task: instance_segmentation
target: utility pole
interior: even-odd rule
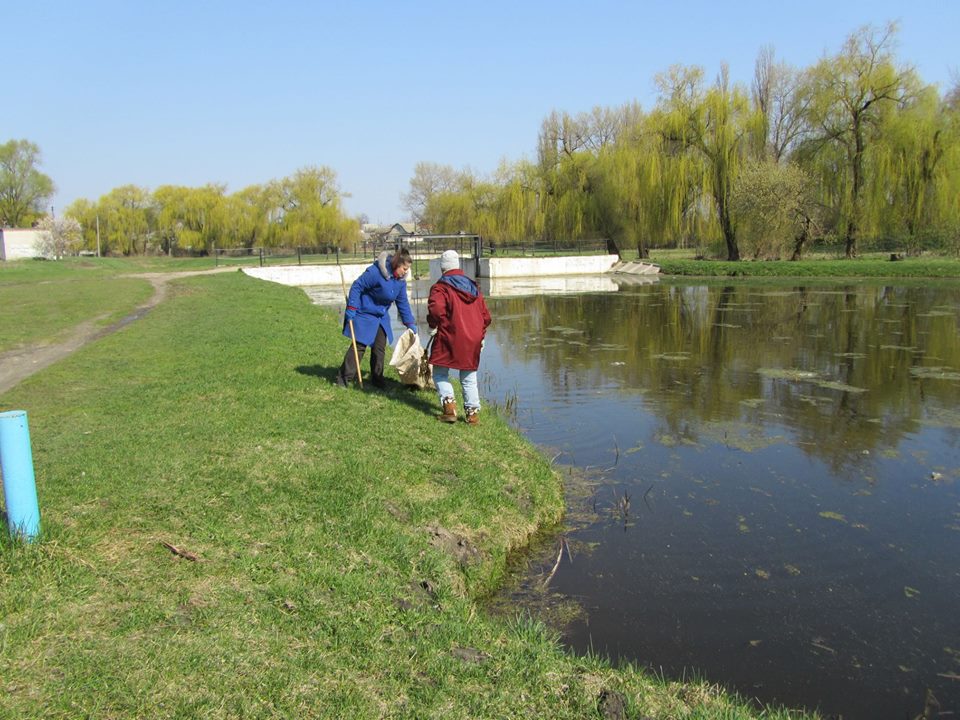
[[[99,215],[97,213],[96,218],[96,222],[97,244],[97,257],[101,257],[100,231]]]

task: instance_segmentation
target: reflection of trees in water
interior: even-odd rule
[[[926,408],[956,407],[960,398],[960,383],[912,376],[911,366],[930,365],[960,370],[960,337],[957,312],[943,312],[958,305],[960,289],[897,285],[861,285],[822,287],[738,285],[691,285],[662,283],[613,293],[572,296],[542,296],[494,300],[494,327],[506,355],[539,363],[560,396],[614,382],[620,392],[641,392],[662,420],[666,432],[696,440],[697,424],[727,422],[782,426],[794,432],[796,445],[834,467],[851,469],[864,462],[864,452],[896,446],[904,435],[919,430]],[[764,367],[815,373],[814,378],[770,378],[758,372]],[[496,323],[496,315],[514,316],[508,323]]]

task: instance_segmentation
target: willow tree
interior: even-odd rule
[[[133,185],[126,185],[114,189],[100,198],[97,204],[97,214],[100,218],[102,245],[108,252],[116,251],[124,255],[141,254],[146,253],[153,226],[152,219],[152,201],[149,191],[145,188]]]
[[[229,195],[225,199],[226,222],[225,231],[225,241],[232,246],[250,248],[263,245],[268,235],[269,225],[269,215],[271,208],[270,196],[265,187],[260,185],[252,185]]]
[[[927,86],[907,102],[886,124],[883,135],[877,145],[877,165],[873,180],[881,186],[876,193],[895,200],[885,204],[889,212],[888,225],[895,233],[905,233],[908,253],[921,251],[925,238],[935,233],[949,215],[950,196],[958,189],[951,181],[951,171],[958,161],[958,129],[950,115],[948,106],[940,100],[935,87]]]
[[[700,177],[684,178],[685,182],[699,181],[703,190],[702,200],[711,199],[714,217],[726,247],[728,261],[739,260],[740,256],[730,204],[730,193],[737,175],[751,148],[758,146],[757,135],[762,137],[764,130],[762,119],[751,107],[746,91],[739,86],[730,84],[726,67],[721,72],[715,84],[708,88],[704,86],[702,68],[673,66],[668,72],[658,76],[657,81],[661,93],[656,116],[663,139],[684,151],[679,157],[689,153],[696,157],[697,163],[683,163],[685,171],[695,173]]]
[[[309,166],[296,171],[293,175],[271,183],[272,197],[275,203],[272,239],[274,243],[291,247],[313,247],[323,243],[341,245],[357,230],[356,221],[346,217],[341,205],[344,196],[337,183],[336,174],[332,169],[322,166]]]
[[[498,170],[495,184],[497,188],[496,209],[496,234],[489,236],[503,242],[535,242],[542,237],[546,219],[540,199],[543,190],[540,175],[537,166],[525,160],[514,164],[502,163]]]
[[[871,220],[870,211],[875,210],[884,199],[878,196],[867,196],[868,181],[867,174],[868,153],[881,135],[882,125],[897,106],[906,101],[913,91],[915,80],[912,71],[896,66],[892,49],[897,26],[890,24],[880,30],[866,26],[849,36],[840,52],[836,56],[823,58],[810,72],[810,100],[808,118],[815,134],[812,149],[827,159],[826,165],[821,163],[821,177],[826,181],[834,177],[839,183],[836,200],[843,218],[845,253],[848,258],[856,256],[858,242],[865,223]],[[840,159],[845,165],[841,168],[835,165]]]
[[[608,155],[628,129],[638,122],[642,115],[638,104],[627,104],[617,108],[594,108],[591,112],[575,115],[553,112],[543,121],[538,139],[538,163],[540,172],[539,204],[544,216],[543,241],[550,243],[578,240],[598,231],[606,236],[609,252],[619,254],[617,240],[611,235],[619,225],[618,219],[609,217],[606,212],[616,212],[617,203],[602,181],[606,163],[602,157]]]
[[[477,233],[489,236],[495,236],[497,231],[497,214],[496,207],[498,190],[494,183],[479,179],[468,170],[459,172],[452,186],[445,190],[433,193],[428,199],[423,216],[423,222],[436,232],[445,233]]]
[[[162,250],[170,255],[176,247],[208,252],[220,242],[226,222],[225,186],[218,184],[209,184],[198,188],[168,185],[158,187],[153,193],[155,230]]]
[[[639,258],[647,258],[653,239],[658,244],[678,241],[687,235],[690,203],[690,188],[686,183],[689,158],[680,157],[671,159],[659,133],[652,130],[646,118],[640,118],[628,132],[624,132],[614,146],[606,148],[599,154],[593,168],[594,223],[606,236],[614,238],[618,247],[634,246]],[[685,172],[676,173],[680,167]]]
[[[85,198],[79,198],[71,203],[64,212],[65,215],[74,219],[78,222],[81,228],[81,249],[92,251],[98,251],[98,209],[96,204]]]

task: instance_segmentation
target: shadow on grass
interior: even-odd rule
[[[339,366],[333,367],[318,365],[301,365],[295,369],[300,374],[318,378],[333,383],[337,377]]]
[[[363,392],[378,392],[401,401],[419,411],[432,415],[439,412],[435,391],[431,390],[421,390],[413,386],[408,386],[390,378],[386,378],[384,388],[377,388],[367,379],[363,387]],[[302,365],[295,368],[298,373],[316,378],[334,384],[340,367],[331,367],[319,365]],[[352,386],[353,389],[361,389],[355,382]]]

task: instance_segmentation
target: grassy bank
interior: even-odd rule
[[[650,261],[660,265],[663,275],[714,277],[854,278],[859,277],[888,278],[960,278],[960,259],[941,257],[913,257],[891,262],[888,256],[875,255],[849,260],[823,257],[798,261],[747,261],[697,260],[675,251],[652,251]]]
[[[93,263],[72,259],[64,262],[21,261],[0,264],[0,353],[31,345],[53,342],[61,338],[80,323],[88,322],[98,326],[106,326],[131,312],[151,296],[154,290],[147,280],[124,276],[132,267],[115,262]]]
[[[44,531],[41,541],[28,546],[0,543],[0,716],[34,718],[113,717],[574,718],[601,717],[622,699],[630,718],[750,718],[760,716],[706,685],[663,683],[629,668],[614,670],[599,658],[572,658],[535,619],[489,617],[478,601],[500,581],[508,552],[522,545],[536,528],[557,521],[562,505],[560,482],[539,454],[489,412],[478,428],[437,424],[432,394],[411,392],[394,383],[384,392],[337,389],[330,381],[346,347],[334,314],[310,305],[302,292],[231,273],[179,281],[168,299],[141,320],[97,342],[0,396],[0,409],[28,410]]]

